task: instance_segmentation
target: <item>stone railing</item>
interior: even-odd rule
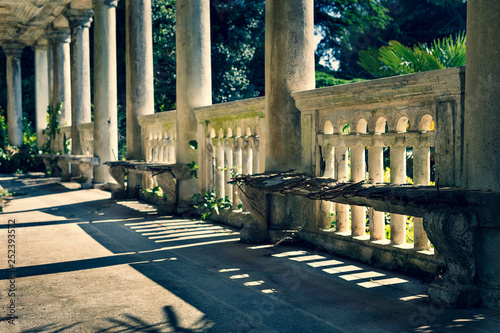
[[[146,162],[160,162],[172,164],[176,162],[175,153],[176,125],[176,110],[172,111],[157,113],[151,115],[141,116],[138,117],[141,128],[143,147],[144,157]]]
[[[89,123],[81,124],[77,126],[80,138],[80,143],[82,151],[82,155],[91,156],[93,156],[94,148],[94,125],[92,121],[91,123]]]
[[[464,68],[453,68],[445,70],[429,72],[293,93],[297,106],[302,111],[302,128],[303,160],[305,165],[310,167],[309,173],[321,177],[357,182],[367,180],[374,184],[384,182],[384,171],[390,174],[390,183],[403,184],[412,181],[416,185],[429,185],[432,179],[439,186],[460,186],[461,172],[460,164],[462,153],[461,136],[464,90]],[[412,217],[396,214],[389,214],[364,207],[323,201],[316,204],[316,219],[309,221],[301,234],[306,239],[346,255],[360,252],[342,244],[342,240],[370,247],[388,248],[392,251],[414,251],[431,256],[434,252],[423,228],[422,218]],[[377,251],[364,251],[367,260],[385,262],[394,258],[373,258]],[[407,174],[407,163],[413,168],[412,174]],[[337,238],[330,242],[325,236]]]
[[[155,162],[173,164],[176,162],[175,150],[176,140],[176,110],[164,112],[149,115],[139,116],[138,120],[141,127],[141,133],[143,149],[143,157],[146,162]],[[142,185],[143,189],[150,189],[159,186],[156,177],[152,177],[151,174],[144,174],[142,181]]]
[[[227,198],[236,204],[239,200],[236,188],[227,182],[236,174],[251,174],[263,172],[265,158],[262,147],[266,135],[261,131],[264,127],[265,103],[264,97],[212,105],[195,109],[196,118],[199,124],[198,136],[200,141],[199,146],[199,167],[200,189],[207,192],[215,191],[218,198]]]

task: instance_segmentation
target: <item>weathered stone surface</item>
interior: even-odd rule
[[[476,223],[476,217],[471,211],[449,210],[431,212],[424,217],[424,227],[430,240],[434,245],[440,255],[446,261],[446,271],[437,277],[430,285],[428,291],[431,301],[447,307],[452,307],[473,306],[479,301],[478,292],[478,288],[474,282],[475,274],[476,270],[474,257],[473,234]]]

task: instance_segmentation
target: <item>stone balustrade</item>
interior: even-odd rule
[[[94,154],[94,126],[93,122],[89,122],[91,123],[88,123],[77,125],[78,130],[80,138],[80,143],[82,151],[82,154],[88,156],[93,156]]]
[[[414,185],[428,185],[435,182],[437,186],[460,186],[462,177],[460,164],[462,153],[461,136],[464,89],[464,67],[395,77],[293,93],[296,104],[302,114],[302,129],[303,159],[310,174],[322,177],[355,182],[367,180],[374,184],[384,182],[384,172],[390,171],[390,184],[406,184],[411,178]],[[388,214],[369,208],[326,201],[320,201],[315,206],[316,218],[307,222],[301,234],[307,240],[332,249],[332,241],[324,236],[336,238],[335,251],[353,256],[353,246],[345,244],[364,244],[360,248],[371,247],[386,248],[392,253],[400,251],[407,255],[413,251],[418,258],[423,254],[432,258],[434,251],[423,228],[423,218],[395,214]],[[374,255],[377,250],[373,249],[365,253],[371,253],[371,260],[382,262],[388,261],[387,257]],[[407,163],[411,163],[412,174],[407,174]]]
[[[199,155],[199,167],[200,189],[207,192],[215,191],[218,198],[227,198],[236,204],[239,200],[236,187],[228,183],[232,176],[239,174],[251,174],[263,172],[265,157],[262,147],[266,136],[262,131],[264,127],[265,103],[264,98],[254,98],[240,101],[231,102],[196,108],[195,112],[198,123]]]
[[[163,112],[150,115],[138,116],[142,136],[144,157],[146,162],[160,162],[172,164],[176,162],[175,152],[176,138],[176,110],[173,111]]]

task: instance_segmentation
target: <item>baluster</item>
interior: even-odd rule
[[[163,153],[162,162],[167,163],[169,163],[169,143],[168,134],[166,131],[162,137],[162,143]]]
[[[242,159],[242,173],[245,175],[249,175],[253,173],[252,170],[253,161],[252,150],[248,138],[244,138],[243,140]]]
[[[260,172],[260,164],[259,166],[260,160],[260,151],[259,147],[260,143],[258,136],[254,136],[256,137],[251,138],[250,143],[251,141],[252,155],[252,168],[253,174],[256,174]]]
[[[233,185],[228,183],[232,178],[231,174],[233,166],[233,144],[234,140],[231,138],[226,138],[224,141],[224,164],[226,167],[224,174],[225,194],[229,199],[230,201],[234,203],[233,198]]]
[[[215,148],[214,144],[213,139],[208,139],[207,146],[207,157],[206,159],[207,163],[206,167],[204,171],[206,176],[206,188],[207,192],[211,192],[211,191],[215,190],[215,173],[216,167],[215,160]]]
[[[365,147],[359,141],[355,146],[351,147],[351,177],[353,182],[359,182],[365,180],[366,174]],[[366,207],[362,206],[357,206],[351,205],[351,224],[352,236],[361,236],[365,235],[366,231]]]
[[[235,138],[234,141],[234,147],[233,160],[234,170],[237,175],[242,174],[242,139],[240,138]],[[233,198],[235,206],[237,206],[240,200],[239,197],[238,191],[238,187],[234,185],[233,190]]]
[[[334,217],[335,215],[334,209],[335,205],[332,201],[321,200],[320,205],[320,212],[317,224],[317,227],[323,229],[331,229],[332,213]],[[334,166],[335,162],[334,157],[335,148],[329,144],[327,144],[322,147],[320,147],[325,164],[325,168],[323,176],[325,178],[334,178]]]
[[[390,147],[390,169],[391,183],[398,184],[402,184],[406,183],[406,147],[403,143],[404,137],[396,137],[396,143]],[[406,243],[406,216],[398,214],[391,214],[390,224],[391,226],[391,240],[394,245],[401,245]]]
[[[224,180],[225,179],[224,174],[225,173],[224,168],[224,147],[222,146],[222,142],[223,138],[218,138],[216,142],[216,162],[215,177],[216,193],[218,198],[224,198],[225,191]]]
[[[337,172],[337,178],[339,182],[344,182],[348,181],[348,148],[344,145],[335,147],[335,169]],[[349,231],[349,206],[344,204],[336,203],[336,232],[345,232]]]
[[[415,185],[430,185],[430,148],[428,144],[418,145],[413,147],[413,176]],[[414,248],[417,250],[428,250],[431,248],[431,244],[423,227],[423,218],[418,217],[414,217]]]
[[[175,163],[175,138],[171,137],[169,137],[168,142],[168,148],[169,156],[168,163]]]
[[[378,140],[381,134],[375,134],[372,147],[368,147],[368,167],[370,180],[371,184],[382,183],[384,174],[383,169],[383,143]],[[377,211],[372,208],[369,208],[370,237],[370,240],[375,241],[385,239],[385,213]]]

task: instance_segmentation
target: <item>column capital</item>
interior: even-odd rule
[[[68,20],[71,28],[78,27],[83,27],[90,28],[91,23],[93,19],[92,19],[94,15],[94,11],[90,9],[91,10],[73,9],[68,9],[64,14],[65,16]]]
[[[50,40],[55,42],[66,43],[70,43],[71,39],[71,35],[70,30],[69,28],[49,28],[47,31],[47,35],[49,39]]]
[[[23,51],[25,46],[24,44],[16,43],[5,43],[7,44],[3,44],[2,47],[6,56],[19,57],[21,57]]]
[[[104,5],[117,8],[119,0],[93,0],[93,6],[95,7],[100,5]]]

